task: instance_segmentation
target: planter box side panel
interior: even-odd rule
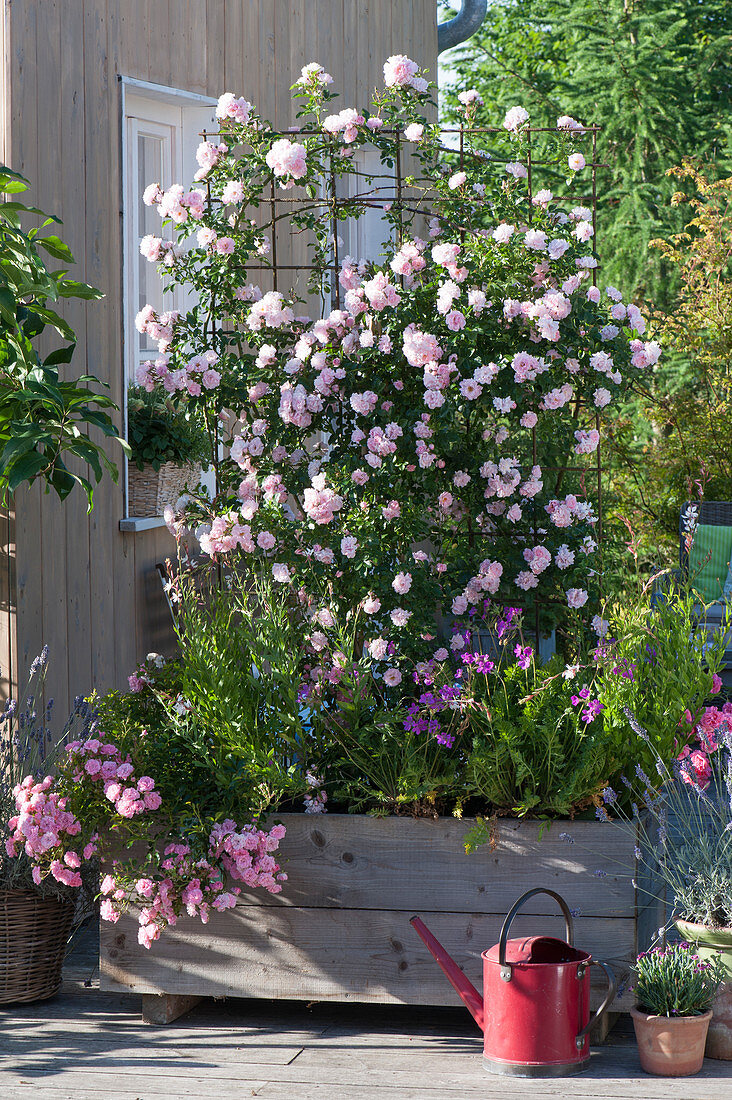
[[[186,919],[148,951],[137,944],[137,926],[132,914],[121,919],[116,926],[104,929],[101,947],[101,988],[106,990],[155,993],[435,1005],[457,1005],[461,1002],[412,928],[405,911],[242,907],[212,916],[208,926]],[[481,951],[497,942],[503,918],[499,914],[429,913],[425,922],[479,988],[482,984]],[[602,959],[623,960],[634,940],[634,922],[630,919],[578,918],[575,938],[583,947]],[[515,920],[515,936],[543,933],[564,936],[561,918],[541,918],[540,928],[535,917],[527,916]]]
[[[583,915],[633,917],[636,907],[634,842],[621,830],[594,822],[575,822],[571,827],[572,844],[560,839],[565,823],[556,823],[539,838],[540,823],[502,819],[495,828],[495,846],[486,845],[470,855],[464,853],[464,838],[475,821],[450,819],[376,818],[363,815],[321,815],[288,814],[277,817],[288,829],[281,847],[288,881],[279,896],[256,890],[242,892],[241,904],[260,906],[301,906],[309,908],[400,909],[418,912],[442,911],[506,913],[523,892],[536,885],[559,891],[572,909],[581,909]],[[557,904],[547,895],[537,895],[527,903],[524,912],[540,915],[557,914]],[[600,867],[606,876],[599,880],[592,873]]]
[[[208,926],[185,917],[148,951],[138,944],[135,917],[127,914],[117,925],[101,925],[101,987],[110,991],[438,1005],[461,1003],[408,922],[418,912],[476,984],[482,984],[480,952],[497,942],[505,913],[521,893],[537,885],[557,890],[579,914],[575,920],[575,943],[615,966],[621,982],[635,953],[636,933],[633,839],[610,827],[586,821],[572,825],[573,845],[560,840],[558,825],[538,840],[538,823],[509,821],[498,824],[496,845],[466,857],[461,840],[472,822],[333,816],[281,815],[288,832],[283,847],[289,879],[281,895],[245,891],[235,910],[212,914]],[[564,923],[552,898],[537,894],[515,920],[510,935],[548,934],[564,938]],[[602,878],[592,876],[597,868],[606,870]]]

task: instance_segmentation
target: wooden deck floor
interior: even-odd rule
[[[538,1081],[491,1077],[481,1068],[481,1040],[468,1014],[461,1011],[237,1001],[203,1002],[185,1017],[165,1027],[141,1024],[139,998],[100,993],[95,986],[93,943],[72,958],[62,993],[54,1001],[0,1011],[0,1100],[179,1100],[261,1098],[268,1100],[408,1100],[459,1100],[473,1097],[488,1100],[575,1100],[730,1100],[732,1096],[732,1063],[707,1061],[699,1077],[673,1080],[649,1078],[640,1070],[631,1031],[621,1021],[604,1046],[593,1051],[590,1070],[575,1078]]]

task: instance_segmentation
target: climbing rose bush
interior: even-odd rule
[[[277,583],[292,587],[307,625],[313,654],[312,676],[335,683],[343,666],[331,631],[335,622],[360,615],[363,645],[387,687],[398,690],[402,662],[465,644],[459,631],[449,643],[449,620],[467,615],[487,598],[531,610],[539,598],[544,629],[573,618],[589,623],[598,611],[597,461],[603,420],[633,379],[658,362],[660,346],[643,340],[645,321],[617,288],[594,286],[593,213],[575,193],[588,194],[590,169],[580,148],[586,128],[562,115],[547,163],[532,166],[532,192],[528,187],[528,113],[514,106],[495,135],[469,133],[477,97],[469,90],[459,96],[467,122],[461,154],[444,145],[430,114],[432,87],[414,62],[401,55],[386,60],[383,89],[367,107],[330,113],[330,76],[316,63],[306,66],[294,89],[301,106],[299,132],[278,135],[249,102],[227,92],[219,101],[220,133],[200,144],[194,188],[148,186],[144,199],[161,214],[161,236],[143,240],[142,253],[160,264],[166,278],[192,289],[199,304],[185,316],[143,308],[137,326],[158,342],[159,356],[141,366],[137,383],[177,394],[208,427],[217,482],[215,499],[189,495],[168,519],[173,530],[194,529],[203,551],[216,560],[266,560]],[[311,245],[311,296],[248,279],[247,268],[271,263],[273,229],[252,216],[269,201],[270,189],[300,198],[298,206],[277,207],[276,237],[284,224],[306,233]],[[408,176],[403,193],[382,202],[383,256],[377,260],[342,254],[339,239],[377,200],[363,173],[363,154],[375,149],[387,175],[399,156]],[[536,185],[542,171],[566,196]]]

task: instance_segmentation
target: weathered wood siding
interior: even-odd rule
[[[212,914],[208,925],[185,917],[148,950],[138,945],[135,915],[125,915],[114,925],[101,922],[101,989],[146,993],[444,1005],[460,1002],[408,920],[419,914],[476,985],[481,986],[481,952],[497,942],[504,916],[521,894],[537,885],[558,891],[575,913],[575,944],[610,963],[619,979],[627,978],[628,964],[646,943],[637,918],[645,900],[637,898],[634,836],[595,822],[576,822],[569,825],[574,844],[559,838],[564,826],[558,822],[540,838],[539,822],[502,820],[496,828],[496,845],[465,856],[462,838],[474,822],[442,818],[437,821],[333,815],[316,818],[285,813],[281,818],[288,831],[282,845],[283,866],[289,877],[280,896],[245,888],[235,909]],[[564,937],[564,920],[549,896],[536,894],[514,920],[511,937],[540,934]],[[593,998],[597,1004],[605,984],[601,973],[593,971]],[[619,996],[615,1009],[628,1009],[631,1000]]]
[[[111,396],[120,406],[123,398],[120,74],[214,97],[229,89],[255,102],[281,128],[294,123],[288,89],[304,63],[318,59],[332,74],[344,105],[361,103],[381,80],[383,59],[394,52],[406,52],[434,71],[436,64],[436,0],[4,0],[0,32],[0,56],[4,58],[0,123],[7,161],[32,181],[31,201],[63,218],[63,233],[78,261],[75,274],[105,291],[103,302],[70,304],[66,312],[79,337],[74,372],[90,371],[109,384]],[[153,566],[174,549],[166,530],[121,535],[117,526],[123,515],[122,477],[117,487],[107,480],[96,490],[94,511],[87,517],[82,495],[75,492],[63,507],[37,488],[17,494],[15,517],[0,520],[0,667],[4,690],[22,680],[32,658],[46,641],[53,653],[49,689],[61,710],[79,692],[121,685],[134,664],[150,649],[166,650],[173,644],[167,614]]]

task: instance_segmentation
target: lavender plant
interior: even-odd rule
[[[622,781],[629,792],[640,782],[640,795],[626,812],[616,791],[609,787],[603,791],[603,804],[596,811],[601,821],[615,820],[632,827],[637,836],[636,855],[669,890],[675,902],[675,918],[714,928],[732,928],[732,729],[729,724],[717,731],[719,748],[711,765],[712,775],[706,786],[700,784],[691,754],[687,756],[683,750],[669,766],[653,746],[647,732],[628,710],[626,716],[631,727],[655,759],[656,776],[652,779],[638,763],[634,780],[624,777]]]
[[[71,712],[59,733],[54,732],[52,722],[54,710],[53,698],[42,704],[50,650],[45,645],[31,665],[25,690],[18,699],[8,699],[0,716],[0,819],[4,824],[17,813],[14,790],[28,774],[39,780],[53,770],[60,751],[72,737],[83,740],[92,735],[96,725],[96,716],[93,709],[83,696],[76,696]],[[0,890],[30,890],[59,897],[70,897],[69,891],[54,880],[45,880],[41,886],[32,879],[32,864],[24,852],[14,858],[8,850],[9,831],[0,846]],[[84,910],[91,897],[91,892],[86,889],[80,911]]]
[[[703,960],[696,954],[687,942],[673,944],[663,948],[654,948],[639,955],[633,970],[635,981],[633,986],[639,1009],[654,1015],[672,1017],[685,1017],[703,1014],[709,1010],[726,973],[724,965],[719,958]]]

